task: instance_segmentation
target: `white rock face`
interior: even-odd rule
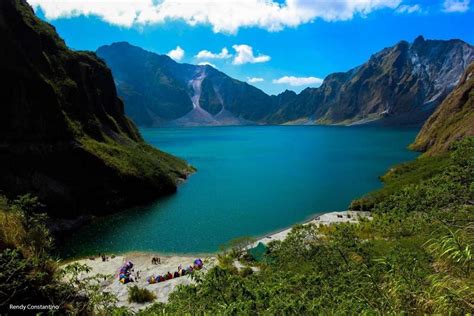
[[[420,53],[420,48],[415,47],[416,43],[410,47],[409,53],[413,68],[412,73],[420,78],[424,84],[426,91],[423,108],[429,108],[438,104],[458,83],[462,74],[468,66],[474,59],[474,51],[473,47],[465,43],[454,46],[449,51],[443,50],[435,46],[428,51],[422,50]],[[436,59],[436,63],[432,62]]]
[[[217,87],[213,87],[216,94],[222,106],[222,110],[218,113],[215,116],[203,109],[200,105],[200,101],[202,90],[202,82],[207,76],[206,67],[201,67],[195,76],[189,82],[189,86],[192,94],[190,96],[194,108],[184,116],[165,124],[167,126],[213,126],[236,125],[243,125],[251,123],[251,122],[237,117],[229,111],[225,109],[225,105]]]

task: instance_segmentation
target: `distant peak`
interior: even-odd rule
[[[421,35],[420,35],[414,40],[414,44],[423,43],[425,40],[425,38]]]
[[[109,45],[109,46],[114,47],[136,47],[132,45],[128,42],[124,41],[119,41],[121,42],[115,42]]]
[[[282,94],[296,94],[293,90],[285,89],[286,90],[281,93]]]

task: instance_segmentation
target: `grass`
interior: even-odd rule
[[[121,144],[111,141],[101,142],[85,137],[80,141],[83,148],[90,153],[100,158],[107,165],[119,171],[123,174],[143,178],[151,178],[165,174],[175,180],[180,177],[182,177],[187,173],[194,171],[185,161],[156,149],[144,143],[128,142],[128,144]]]

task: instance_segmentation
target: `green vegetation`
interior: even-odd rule
[[[128,289],[128,295],[129,295],[128,299],[129,303],[135,302],[136,303],[141,303],[152,302],[155,298],[156,300],[156,295],[152,292],[144,288],[139,288],[136,284]]]
[[[253,264],[258,264],[261,272],[251,273],[246,269],[239,272],[230,264],[239,255],[232,251],[222,255],[219,266],[212,269],[205,275],[197,278],[197,285],[182,287],[171,295],[168,305],[156,304],[141,314],[185,313],[198,314],[306,314],[400,313],[417,314],[427,313],[458,314],[468,313],[474,309],[474,275],[473,270],[474,216],[474,138],[469,138],[457,144],[449,155],[433,158],[422,158],[412,163],[402,165],[390,171],[384,178],[387,188],[358,204],[372,212],[373,220],[362,220],[357,224],[340,224],[319,228],[313,225],[297,225],[284,242],[275,241],[270,244],[266,256],[269,260]]]
[[[59,314],[103,314],[116,309],[115,305],[117,300],[113,295],[101,289],[100,282],[113,276],[99,275],[92,277],[80,277],[83,273],[91,271],[87,266],[75,263],[60,268],[58,261],[49,254],[53,245],[53,239],[45,225],[48,216],[42,212],[46,209],[36,198],[29,195],[24,195],[11,202],[1,195],[0,197],[0,314],[7,314],[12,312],[9,308],[10,304],[21,305],[54,305],[59,307],[50,311]]]
[[[361,198],[351,202],[350,209],[358,211],[370,211],[374,206],[376,204],[388,198],[394,193],[401,190],[406,186],[412,184],[417,184],[434,176],[449,166],[451,162],[447,153],[440,156],[426,157],[398,165],[392,168],[384,175],[379,178],[384,182],[384,187],[376,191],[370,192]]]
[[[81,138],[81,146],[88,152],[101,159],[107,166],[112,168],[123,175],[132,176],[146,179],[161,178],[164,183],[169,182],[169,186],[173,186],[175,179],[184,177],[187,172],[195,171],[193,167],[189,166],[182,160],[156,149],[145,143],[140,143],[130,142],[125,146],[112,141],[99,142],[89,138]]]
[[[26,195],[14,201],[10,201],[0,196],[0,314],[8,313],[8,307],[10,303],[19,304],[58,304],[64,307],[67,303],[71,310],[80,311],[85,310],[87,303],[87,298],[79,294],[72,286],[59,281],[59,276],[57,262],[50,257],[48,253],[52,245],[52,240],[47,229],[44,225],[45,215],[40,213],[42,206],[36,198]]]

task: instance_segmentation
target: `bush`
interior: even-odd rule
[[[156,300],[156,295],[152,292],[146,289],[142,288],[139,288],[136,284],[128,289],[128,299],[129,303],[135,302],[136,303],[141,303],[152,302],[155,298]]]
[[[240,270],[240,274],[242,277],[246,277],[253,274],[253,272],[252,268],[248,267],[245,267]]]

